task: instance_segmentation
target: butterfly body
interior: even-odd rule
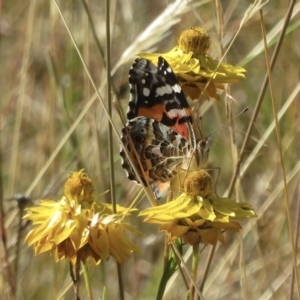
[[[201,135],[197,140],[195,134],[193,120],[190,107],[172,70],[167,61],[159,56],[157,67],[146,59],[140,58],[136,59],[129,72],[129,80],[131,97],[129,104],[127,115],[128,122],[125,128],[122,129],[122,141],[130,156],[130,161],[122,148],[120,154],[123,160],[122,166],[127,172],[128,178],[131,180],[139,181],[132,167],[133,163],[141,178],[144,185],[150,184],[156,191],[159,184],[170,181],[177,173],[178,167],[184,160],[190,159],[195,155],[197,164],[200,164],[206,161],[211,141],[211,138],[204,139]]]

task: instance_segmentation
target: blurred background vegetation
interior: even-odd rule
[[[106,102],[105,50],[106,46],[105,19],[105,2],[92,0],[52,1],[1,1],[0,38],[0,64],[1,98],[0,106],[2,211],[9,258],[5,257],[1,242],[0,299],[11,299],[5,264],[10,262],[17,289],[17,299],[74,299],[67,261],[56,263],[48,253],[33,257],[33,250],[23,243],[28,226],[19,233],[20,217],[15,194],[27,195],[35,204],[40,199],[57,199],[63,194],[63,184],[69,172],[84,168],[92,179],[99,195],[110,188],[108,157],[108,120],[95,93],[59,13],[58,6],[66,21],[102,97]],[[203,294],[207,299],[298,299],[297,292],[291,293],[291,275],[293,271],[292,248],[287,218],[287,209],[283,186],[283,178],[276,135],[269,87],[265,95],[248,144],[240,178],[233,193],[233,198],[252,203],[259,217],[243,222],[242,234],[226,234],[227,244],[217,246]],[[200,1],[119,0],[111,2],[111,82],[115,98],[125,114],[129,98],[128,72],[137,52],[145,51],[166,52],[175,46],[181,32],[193,26],[202,26],[212,38],[212,45],[209,52],[213,58],[221,58],[238,29],[243,16],[252,1]],[[226,62],[246,68],[246,78],[220,92],[221,100],[203,101],[201,109],[203,131],[207,135],[227,121],[227,108],[232,109],[233,116],[248,106],[250,110],[233,121],[237,152],[239,152],[267,72],[260,17],[257,12],[242,28],[225,58]],[[299,16],[300,2],[295,7],[272,74],[273,88],[277,110],[283,116],[280,120],[281,140],[290,200],[289,209],[291,213],[294,234],[298,236],[299,198],[299,108],[300,47]],[[142,257],[134,255],[122,266],[126,299],[154,299],[162,272],[164,235],[154,225],[145,224],[135,214],[128,220],[146,234],[145,238],[132,237],[143,253]],[[208,168],[220,168],[217,190],[219,195],[226,195],[236,163],[229,127],[225,126],[215,133],[209,159]],[[115,262],[111,259],[97,267],[89,265],[95,299],[101,298],[104,285],[107,289],[108,299],[115,299],[119,296]],[[270,57],[278,39],[288,7],[287,1],[270,1],[263,8]],[[114,135],[115,189],[118,204],[128,207],[141,187],[128,180],[120,163],[118,138]],[[166,292],[165,299],[184,299],[186,291],[179,275],[175,277]],[[211,245],[202,250],[199,269],[200,283]],[[114,125],[121,131],[122,126],[119,115],[113,110]],[[145,196],[138,205],[140,209],[150,206]],[[110,192],[100,196],[104,202],[110,202]],[[186,258],[189,265],[189,247],[185,246]],[[88,298],[82,292],[82,299]]]

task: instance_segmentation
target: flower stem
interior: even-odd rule
[[[82,262],[82,268],[85,282],[86,286],[87,294],[88,294],[88,298],[89,300],[93,300],[93,298],[92,293],[90,280],[87,268],[85,263]]]
[[[199,243],[198,243],[194,245],[193,246],[193,254],[192,267],[191,276],[193,280],[193,282],[196,282],[197,276],[197,271],[200,258],[199,245]],[[190,295],[189,299],[194,299],[195,293],[195,287],[193,283],[191,283],[190,291]]]

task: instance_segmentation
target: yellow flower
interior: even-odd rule
[[[56,261],[66,258],[68,258],[74,266],[78,260],[85,262],[89,256],[97,265],[101,259],[108,260],[112,255],[121,265],[128,256],[133,251],[140,253],[139,249],[124,236],[124,232],[127,230],[137,233],[139,232],[123,221],[124,216],[128,214],[131,210],[117,206],[117,213],[113,214],[112,205],[97,202],[93,193],[94,189],[90,178],[82,170],[71,174],[65,184],[64,189],[64,195],[59,201],[41,200],[39,206],[29,208],[30,212],[23,217],[37,226],[29,232],[25,239],[28,244],[34,246],[36,255],[47,251],[54,253]]]
[[[183,237],[184,242],[193,245],[197,243],[215,244],[218,240],[224,244],[224,239],[222,233],[225,231],[239,231],[241,227],[237,220],[256,216],[250,204],[246,203],[238,203],[228,198],[220,198],[212,194],[212,180],[209,174],[202,170],[189,173],[187,177],[184,186],[186,191],[174,200],[163,205],[146,209],[139,214],[141,216],[146,216],[145,222],[161,224],[160,231],[164,231],[167,233],[169,242],[173,241],[179,237]]]
[[[86,201],[91,201],[93,200],[93,196],[94,188],[91,179],[81,170],[82,171],[72,173],[68,176],[68,180],[65,182],[64,189],[64,193],[67,198],[70,199],[76,200],[78,203]]]
[[[156,65],[158,56],[164,57],[168,62],[176,75],[183,90],[186,96],[190,96],[192,100],[198,98],[203,93],[204,97],[209,100],[211,96],[219,101],[220,97],[217,93],[216,88],[224,89],[224,83],[235,83],[241,78],[245,78],[244,73],[247,71],[243,68],[238,66],[235,67],[229,64],[223,63],[219,65],[219,61],[213,58],[207,53],[206,53],[210,46],[211,42],[209,37],[201,27],[191,27],[193,28],[183,31],[179,39],[179,45],[175,47],[170,51],[166,53],[137,53],[138,56],[148,59]]]

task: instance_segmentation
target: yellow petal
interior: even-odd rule
[[[172,241],[181,236],[186,232],[188,231],[190,227],[189,226],[185,226],[176,224],[172,224],[174,225],[170,228],[169,233],[171,237],[171,239]],[[160,231],[162,231],[163,230],[161,226]]]

